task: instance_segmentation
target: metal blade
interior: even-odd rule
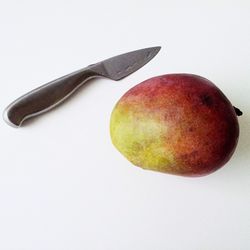
[[[160,51],[161,47],[157,46],[158,47],[153,47],[137,50],[113,57],[93,65],[89,65],[89,69],[98,74],[105,77],[109,78],[113,80],[119,80],[129,75],[137,70],[147,63]]]

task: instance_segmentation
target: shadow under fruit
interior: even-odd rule
[[[230,102],[222,92],[210,81],[200,76],[189,74],[169,74],[149,79],[137,85],[129,90],[117,103],[112,113],[110,123],[110,128],[111,138],[114,145],[127,159],[135,165],[146,169],[184,176],[203,176],[211,173],[223,166],[231,157],[236,147],[239,135],[239,128],[237,116],[243,114],[236,108],[234,108]]]

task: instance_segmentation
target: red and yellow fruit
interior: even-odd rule
[[[189,74],[170,74],[149,79],[137,85],[131,89],[119,100],[114,109],[111,116],[110,129],[112,141],[116,148],[130,161],[135,165],[147,169],[179,175],[188,176],[200,176],[208,174],[220,168],[229,160],[233,153],[237,144],[239,133],[239,128],[236,113],[234,108],[222,92],[210,81],[202,77]]]

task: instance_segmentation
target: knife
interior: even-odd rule
[[[22,122],[27,119],[41,114],[53,108],[61,103],[80,87],[88,80],[95,77],[105,77],[117,81],[129,75],[137,70],[150,61],[159,51],[162,48],[158,46],[138,50],[119,55],[91,65],[43,85],[31,91],[12,102],[4,111],[3,116],[5,121],[10,125],[14,127],[18,127],[21,126]]]

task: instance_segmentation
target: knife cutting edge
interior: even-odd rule
[[[158,46],[138,50],[119,55],[91,65],[43,85],[31,91],[12,102],[4,111],[3,116],[5,121],[10,125],[14,127],[18,127],[21,126],[22,122],[27,119],[41,114],[53,108],[61,103],[80,87],[88,80],[95,77],[105,77],[117,81],[131,74],[149,62],[159,51],[162,48]]]

